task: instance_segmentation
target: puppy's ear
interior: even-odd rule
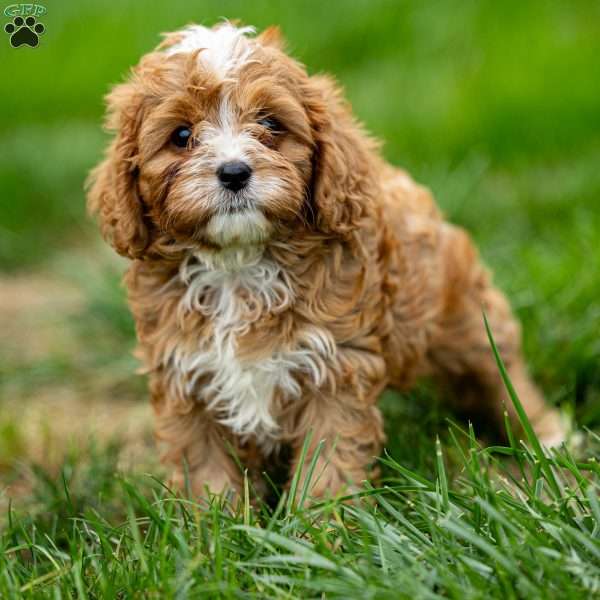
[[[315,146],[313,158],[313,172],[310,193],[317,228],[327,233],[344,234],[356,229],[374,191],[374,156],[372,151],[376,148],[376,143],[370,139],[353,117],[348,103],[343,99],[341,91],[334,81],[325,76],[314,76],[309,78],[304,93],[305,108],[309,117]]]
[[[258,37],[257,35],[257,40],[261,45],[275,48],[278,50],[285,51],[286,43],[284,38],[279,27],[275,26],[268,26]]]
[[[115,131],[116,135],[107,150],[105,159],[93,169],[86,184],[88,191],[88,208],[91,213],[99,216],[102,235],[120,254],[132,258],[141,257],[149,242],[149,233],[143,217],[143,207],[137,191],[138,152],[138,134],[143,115],[143,96],[133,81],[116,86],[107,98],[108,109],[106,126],[108,130]]]

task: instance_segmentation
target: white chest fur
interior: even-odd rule
[[[198,257],[191,257],[180,266],[179,278],[187,287],[179,305],[181,316],[196,310],[211,320],[213,333],[206,339],[198,339],[196,348],[190,351],[189,346],[176,348],[165,359],[170,368],[176,393],[190,395],[205,403],[219,421],[243,437],[254,435],[259,443],[267,445],[277,439],[278,425],[272,414],[272,403],[276,391],[289,399],[297,398],[302,393],[296,377],[303,372],[317,386],[322,384],[335,358],[335,345],[331,336],[326,330],[316,327],[305,327],[296,333],[293,343],[288,347],[278,347],[267,356],[252,360],[240,358],[237,351],[237,339],[253,325],[260,327],[260,321],[266,314],[281,312],[294,304],[293,291],[283,270],[274,261],[259,258],[232,271],[211,268]]]

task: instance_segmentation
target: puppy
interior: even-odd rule
[[[307,75],[305,68],[286,54],[276,28],[255,36],[252,28],[223,23],[211,29],[196,25],[168,35],[156,50],[144,56],[125,83],[116,86],[108,96],[108,128],[116,133],[104,159],[90,175],[89,207],[99,218],[103,235],[119,253],[132,259],[125,280],[139,338],[138,354],[148,372],[158,438],[164,445],[164,460],[172,466],[172,485],[183,487],[188,476],[194,494],[240,489],[240,471],[231,455],[232,448],[252,467],[259,468],[283,443],[292,448],[292,470],[299,466],[304,438],[312,431],[307,462],[321,440],[325,442],[317,459],[313,496],[334,493],[365,480],[385,438],[376,399],[387,385],[405,391],[421,376],[434,376],[458,394],[463,405],[482,411],[501,424],[504,408],[515,419],[488,342],[481,313],[485,312],[510,376],[538,435],[546,446],[562,442],[565,433],[558,412],[548,407],[527,374],[520,350],[520,331],[505,298],[492,284],[466,232],[445,222],[427,190],[381,158],[377,144],[357,123],[336,84],[328,77]]]

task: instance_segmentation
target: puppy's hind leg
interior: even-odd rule
[[[498,349],[517,394],[541,442],[547,446],[558,445],[565,439],[566,429],[559,412],[546,404],[540,392],[530,378],[522,357],[520,328],[504,295],[491,284],[489,275],[479,261],[476,251],[467,234],[457,228],[445,225],[442,238],[441,259],[444,270],[443,303],[429,356],[438,375],[454,384],[455,391],[465,409],[491,416],[501,427],[505,407],[514,425],[518,426],[517,415],[503,382],[489,342],[483,318],[485,312]]]

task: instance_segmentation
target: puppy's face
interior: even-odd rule
[[[167,40],[167,48],[153,56],[141,70],[139,79],[152,96],[147,102],[139,132],[139,193],[148,207],[148,214],[161,231],[172,232],[176,238],[188,237],[221,247],[259,243],[269,237],[277,223],[293,219],[301,212],[310,178],[313,143],[310,124],[300,96],[304,73],[277,48],[245,37],[246,30],[223,25],[215,30],[194,27]]]
[[[264,244],[281,230],[290,231],[295,220],[307,224],[309,215],[321,230],[333,230],[343,220],[345,204],[356,192],[365,163],[351,134],[356,127],[332,83],[324,78],[309,78],[303,67],[283,53],[276,31],[268,30],[258,37],[250,37],[251,29],[222,24],[211,30],[197,25],[169,35],[159,48],[143,58],[126,83],[116,86],[108,97],[109,113],[108,126],[117,133],[104,161],[92,172],[89,199],[92,210],[100,214],[103,233],[121,254],[139,258],[151,246],[205,247],[214,250]]]

